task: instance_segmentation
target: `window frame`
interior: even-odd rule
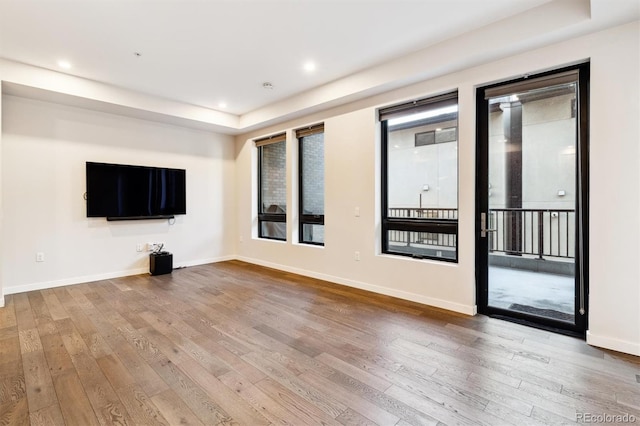
[[[382,118],[386,108],[382,108],[379,112],[379,117],[381,133],[381,252],[385,254],[401,256],[417,259],[425,259],[453,263],[459,263],[458,218],[454,219],[426,218],[407,218],[389,217],[389,206],[388,202],[389,196],[389,160],[388,156],[389,150],[389,129],[388,120],[394,117]],[[421,233],[430,233],[455,235],[455,258],[450,258],[392,251],[389,248],[389,231],[401,231]],[[394,110],[388,115],[398,115],[398,110],[402,111],[404,106],[406,111],[410,111],[412,105],[420,105],[416,109],[423,108],[427,105],[438,102],[442,99],[454,99],[457,106],[459,99],[457,90],[444,95],[426,98],[417,101],[390,107],[389,110]],[[456,208],[459,212],[459,178],[458,180]],[[459,117],[456,115],[456,131],[459,136]],[[459,157],[457,157],[456,173],[459,177]],[[455,141],[459,145],[459,138]]]
[[[264,235],[263,230],[263,222],[282,223],[287,223],[287,216],[286,211],[283,213],[264,213],[263,198],[262,176],[263,158],[263,152],[262,148],[266,146],[278,143],[285,143],[285,173],[286,171],[286,134],[283,133],[254,141],[256,145],[258,155],[257,174],[258,193],[257,202],[258,234],[258,238],[263,239],[279,241],[287,241],[287,234],[285,230],[285,238],[278,238]],[[285,193],[286,191],[286,177],[285,179]],[[271,141],[276,138],[278,140]]]
[[[304,195],[303,178],[304,174],[303,159],[304,154],[303,141],[304,137],[320,133],[324,134],[324,123],[319,124],[300,129],[295,132],[298,143],[298,208],[299,212],[298,235],[298,242],[301,244],[306,244],[320,246],[324,246],[325,242],[304,241],[304,225],[320,225],[325,226],[325,215],[309,214],[304,214]],[[324,136],[323,137],[323,158],[324,156]],[[324,180],[324,170],[323,172],[323,182]]]

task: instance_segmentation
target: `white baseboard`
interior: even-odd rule
[[[150,268],[147,267],[101,274],[73,277],[52,281],[39,282],[4,288],[4,294],[13,294],[31,291],[35,291],[64,286],[98,281],[148,273]],[[235,255],[231,255],[215,258],[211,258],[182,262],[178,264],[174,264],[174,268],[194,266],[237,259]],[[4,305],[4,296],[1,300],[3,304],[0,307]]]
[[[627,341],[622,340],[605,336],[597,335],[587,331],[586,336],[586,342],[590,345],[612,350],[629,354],[640,356],[640,343]]]
[[[4,307],[5,305],[5,300],[4,295],[0,295],[0,308]]]
[[[465,305],[440,299],[428,297],[421,295],[362,282],[343,278],[279,264],[241,256],[229,255],[220,257],[187,261],[174,264],[174,268],[187,267],[233,260],[240,260],[245,262],[280,270],[355,288],[423,304],[468,315],[474,315],[478,312],[475,305]],[[13,294],[71,285],[98,281],[148,273],[148,268],[138,268],[130,270],[113,272],[109,273],[68,278],[59,280],[33,283],[23,285],[3,288],[5,294]],[[0,301],[4,306],[4,297],[0,297]]]
[[[225,261],[236,260],[237,256],[233,255],[224,256],[215,258],[211,258],[189,261],[181,262],[177,264],[174,264],[174,269],[178,268],[183,267],[197,266],[206,264],[217,263]]]
[[[174,265],[174,268],[195,266],[232,260],[238,260],[283,271],[373,292],[456,312],[468,315],[477,315],[477,305],[466,305],[375,285],[325,274],[242,256],[229,255],[220,257],[187,261]],[[148,268],[138,268],[130,270],[76,277],[52,281],[34,283],[17,286],[3,288],[0,297],[0,308],[5,306],[5,295],[58,287],[63,286],[104,280],[148,273]],[[594,346],[634,355],[640,356],[640,343],[627,341],[600,335],[587,331],[586,336],[587,343]]]
[[[4,288],[4,294],[13,294],[59,287],[69,285],[85,283],[141,274],[148,272],[148,268],[138,268],[136,269],[100,274],[75,277],[68,278],[52,281],[39,282]]]
[[[469,315],[474,315],[477,313],[476,306],[472,305],[465,305],[440,299],[428,297],[412,293],[371,284],[347,279],[288,266],[246,257],[238,256],[237,259],[241,261],[284,271],[351,287],[389,296],[447,310]]]

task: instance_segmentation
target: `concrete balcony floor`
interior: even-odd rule
[[[489,306],[528,312],[537,315],[571,321],[574,314],[575,294],[574,277],[540,272],[534,272],[520,269],[490,266],[489,271]]]

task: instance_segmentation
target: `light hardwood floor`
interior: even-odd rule
[[[583,341],[481,316],[468,317],[295,275],[234,261],[177,270],[170,275],[154,277],[143,275],[6,296],[6,307],[0,310],[0,425],[184,424],[193,425],[234,424],[254,426],[272,424],[307,425],[415,425],[430,424],[497,425],[560,424],[575,423],[579,414],[633,416],[640,425],[640,359],[587,346]]]

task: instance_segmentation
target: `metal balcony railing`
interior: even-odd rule
[[[575,255],[575,210],[567,209],[508,209],[493,209],[489,211],[488,228],[493,229],[488,235],[489,251],[493,253],[503,253],[511,255],[527,255],[539,258],[562,258],[573,259]],[[421,244],[446,248],[457,247],[456,235],[405,231],[389,231],[389,242],[408,245]],[[389,208],[389,218],[458,219],[458,210],[453,208]]]
[[[575,210],[565,209],[492,209],[489,213],[489,228],[496,230],[488,235],[490,252],[501,252],[514,255],[533,255],[540,259],[547,257],[564,258],[575,258]]]
[[[455,248],[457,244],[456,235],[452,234],[390,230],[389,233],[389,242],[410,245],[420,244],[425,245],[441,247]],[[433,219],[457,219],[457,209],[451,208],[389,208],[389,218]]]
[[[417,218],[440,219],[457,219],[457,209],[453,208],[389,208],[389,217],[400,218]]]

